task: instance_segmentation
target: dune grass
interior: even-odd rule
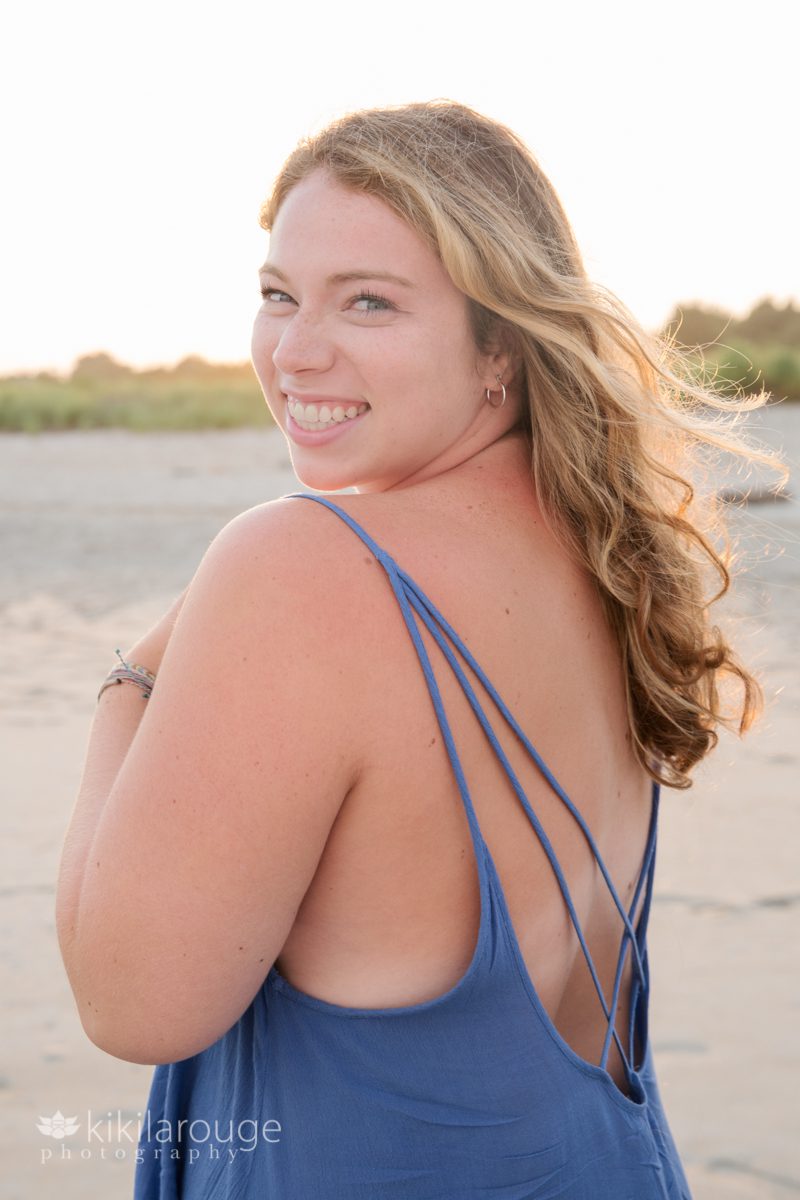
[[[255,379],[146,379],[133,376],[116,380],[61,379],[45,376],[0,379],[0,430],[32,433],[53,430],[124,428],[141,431],[222,429],[246,426],[265,427],[274,423]]]

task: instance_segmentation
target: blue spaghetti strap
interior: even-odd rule
[[[324,497],[305,492],[291,493],[286,498],[307,498],[326,506],[343,519],[368,547],[385,570],[418,655],[465,808],[480,868],[486,848],[479,826],[440,693],[414,613],[423,621],[457,678],[483,730],[493,748],[542,845],[557,880],[607,1022],[600,1067],[605,1069],[613,1037],[629,1077],[633,1070],[635,1019],[640,990],[646,997],[649,991],[649,975],[643,950],[653,884],[657,820],[660,787],[654,783],[649,832],[644,857],[630,910],[626,911],[583,816],[550,771],[462,640],[417,584],[348,513]],[[531,806],[465,674],[443,633],[460,653],[554,791],[569,810],[581,830],[595,858],[624,926],[616,966],[611,1004],[607,1002],[560,865],[545,831]],[[629,947],[632,952],[634,975],[626,1055],[615,1027],[623,971]],[[635,932],[632,922],[646,878],[647,887],[643,909]]]
[[[607,1021],[607,1032],[600,1064],[605,1069],[611,1037],[615,1038],[621,1057],[628,1062],[614,1027],[620,985],[629,940],[634,949],[634,962],[641,980],[644,975],[638,944],[631,925],[653,844],[648,845],[630,913],[625,912],[592,836],[583,818],[530,743],[480,668],[456,634],[452,633],[452,639],[508,721],[557,793],[576,818],[587,839],[625,925],[615,976],[615,985],[610,1010],[607,1004],[591,954],[585,940],[563,872],[547,835],[531,806],[463,670],[423,606],[423,594],[404,572],[397,567],[402,580],[414,588],[411,605],[420,615],[454,671],[479,721],[494,749],[543,846],[557,879]],[[430,666],[424,647],[419,653],[427,676]],[[450,630],[445,621],[431,605],[435,617]]]
[[[631,993],[628,1038],[628,1060],[633,1063],[634,1051],[635,1021],[640,989],[646,998],[649,994],[649,973],[647,953],[645,943],[654,886],[656,851],[656,832],[658,817],[658,797],[661,789],[657,787],[655,793],[655,802],[651,816],[651,826],[648,836],[648,849],[649,863],[645,896],[637,934],[637,943],[644,969],[644,980],[637,975],[633,980]],[[645,1026],[642,1032],[642,1044],[647,1045],[647,1004],[643,1010]],[[643,879],[644,871],[637,885],[633,906],[634,912]]]

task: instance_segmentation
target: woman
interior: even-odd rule
[[[558,198],[527,150],[509,130],[457,104],[439,102],[352,114],[298,147],[283,168],[261,220],[271,237],[253,343],[253,363],[302,483],[328,497],[300,492],[243,512],[214,539],[185,595],[127,654],[101,691],[78,800],[64,847],[58,898],[58,937],[87,1035],[112,1056],[157,1065],[139,1151],[135,1196],[150,1197],[530,1197],[688,1197],[688,1186],[661,1106],[648,1036],[647,930],[661,784],[681,788],[716,740],[719,682],[728,674],[744,684],[737,726],[752,723],[760,689],[708,619],[708,567],[729,580],[686,481],[692,444],[740,445],[699,410],[731,406],[679,378],[622,307],[589,283]]]

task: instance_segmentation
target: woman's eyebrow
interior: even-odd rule
[[[387,271],[363,270],[354,270],[334,274],[328,278],[328,282],[332,284],[351,282],[362,280],[382,280],[392,282],[411,289],[415,286],[411,281]]]
[[[326,282],[332,285],[363,280],[380,280],[392,282],[408,288],[416,287],[410,280],[387,271],[379,270],[356,269],[344,272],[339,272],[328,277]],[[266,262],[260,269],[259,274],[271,274],[288,283],[288,277],[279,269],[272,264]]]

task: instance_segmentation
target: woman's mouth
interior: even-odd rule
[[[367,403],[329,398],[312,402],[302,400],[291,395],[285,395],[287,410],[287,433],[300,444],[317,444],[326,442],[342,433],[347,429],[359,423],[361,418],[371,408]]]
[[[290,395],[287,398],[287,409],[299,427],[314,432],[318,432],[333,425],[354,419],[369,407],[365,402],[358,404],[346,401],[339,403],[334,401],[306,403]]]

